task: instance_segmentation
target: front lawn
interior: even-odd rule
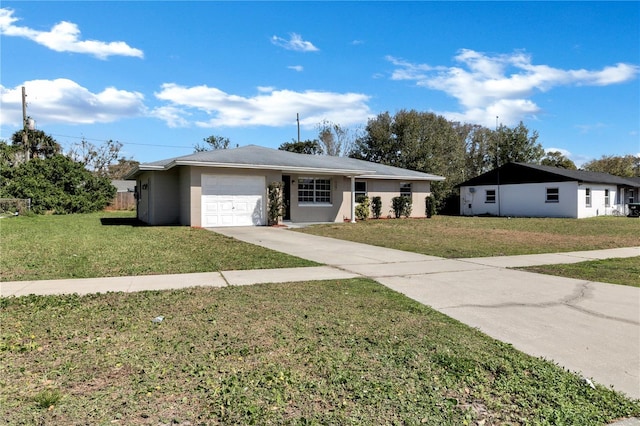
[[[79,278],[183,273],[246,269],[279,268],[316,265],[315,263],[229,238],[206,230],[180,226],[152,227],[142,226],[134,221],[134,213],[101,212],[92,214],[20,217],[0,219],[0,281]]]
[[[0,415],[7,425],[38,424],[183,424],[414,425],[515,425],[538,424],[605,425],[617,418],[640,415],[640,405],[602,386],[592,389],[584,380],[551,363],[527,355],[368,279],[349,280],[144,292],[128,294],[116,293],[82,296],[33,296],[0,299],[0,353]],[[165,320],[152,322],[160,314]]]
[[[593,281],[605,282],[609,283],[640,287],[640,257],[631,257],[633,258],[615,259],[608,259],[576,263],[572,264],[550,265],[543,265],[524,268],[520,268],[528,271],[547,274]]]
[[[443,216],[436,216],[430,219],[393,219],[369,220],[352,224],[348,223],[317,225],[301,229],[298,231],[313,234],[448,258],[463,258],[560,252],[639,246],[640,221],[621,217],[603,217],[587,219],[465,217]]]

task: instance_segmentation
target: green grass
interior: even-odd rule
[[[338,224],[318,225],[300,229],[301,232],[353,241],[447,258],[462,258],[559,252],[639,246],[638,234],[640,226],[639,220],[617,217],[603,217],[587,219],[510,218],[434,216],[432,219],[413,219],[369,220],[352,224]]]
[[[206,230],[177,226],[157,227],[135,226],[133,219],[134,213],[116,213],[103,212],[83,215],[37,216],[0,219],[0,281],[121,276],[184,273],[229,270],[291,267],[316,265],[315,263],[235,240]]]
[[[640,257],[633,257],[622,259],[609,259],[583,262],[571,264],[549,265],[536,266],[524,268],[520,268],[528,271],[547,274],[593,281],[605,282],[609,283],[640,287]]]
[[[400,425],[530,424],[605,425],[617,418],[640,415],[640,404],[598,384],[594,390],[580,378],[551,363],[527,355],[368,279],[349,280],[144,292],[129,294],[113,293],[84,296],[33,296],[0,299],[0,355],[0,416],[7,425],[36,424],[193,424]],[[160,314],[165,318],[160,324],[150,321]]]

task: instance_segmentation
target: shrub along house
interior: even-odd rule
[[[137,215],[139,220],[152,225],[177,224],[200,227],[265,225],[267,221],[267,187],[272,182],[283,182],[283,197],[286,207],[283,219],[295,222],[331,222],[354,221],[355,197],[362,195],[382,197],[383,217],[390,208],[392,198],[398,196],[412,197],[412,217],[425,217],[425,198],[431,193],[430,182],[443,181],[444,177],[349,158],[301,154],[251,145],[239,148],[208,151],[139,165],[126,178],[136,179]]]
[[[460,215],[480,215],[538,217],[556,217],[583,218],[604,215],[628,215],[628,204],[637,201],[640,184],[633,179],[619,177],[608,174],[521,163],[508,163],[498,168],[466,181],[458,185],[460,189]]]

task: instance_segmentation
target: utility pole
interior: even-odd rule
[[[26,113],[26,90],[24,86],[22,86],[22,101],[23,123],[23,133],[22,138],[23,144],[25,151],[25,162],[29,161],[30,153],[28,142],[28,119]]]
[[[299,113],[296,114],[297,118],[297,142],[300,143],[300,126]]]
[[[500,149],[498,129],[498,124],[499,116],[496,116],[496,151],[497,181],[498,215],[500,218],[501,214],[501,205],[500,182],[500,170],[499,172],[500,164],[500,160],[499,153]]]

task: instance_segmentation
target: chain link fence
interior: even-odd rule
[[[31,199],[4,198],[0,198],[0,214],[23,214],[31,210]]]

